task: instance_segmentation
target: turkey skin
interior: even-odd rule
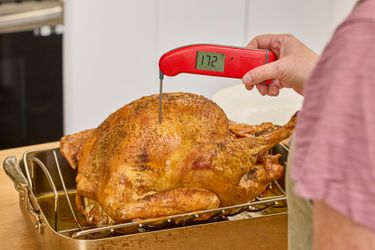
[[[60,151],[72,168],[78,168],[76,204],[89,223],[108,223],[160,217],[242,203],[250,201],[264,191],[269,183],[283,176],[283,168],[278,162],[278,155],[268,155],[269,149],[290,136],[295,124],[295,115],[285,126],[277,126],[270,123],[253,126],[230,122],[221,108],[205,97],[188,93],[163,93],[163,123],[158,122],[159,95],[146,96],[127,104],[112,114],[96,128],[65,136],[60,140]]]

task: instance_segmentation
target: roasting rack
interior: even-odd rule
[[[26,210],[34,219],[34,227],[41,235],[46,222],[41,220],[42,215],[57,234],[74,239],[83,239],[87,240],[114,237],[120,235],[128,235],[164,229],[189,226],[198,224],[241,219],[274,214],[286,214],[286,196],[283,186],[283,182],[276,181],[272,182],[264,193],[248,203],[200,211],[186,213],[159,218],[141,220],[123,223],[116,223],[108,225],[88,225],[83,217],[78,211],[75,204],[75,179],[76,171],[69,167],[64,158],[60,155],[59,148],[53,148],[27,152],[23,156],[22,160],[18,165],[15,157],[8,157],[4,162],[4,169],[13,181],[16,189],[20,192],[20,198],[25,204]],[[285,166],[289,147],[279,143],[272,151],[282,154],[281,164]]]

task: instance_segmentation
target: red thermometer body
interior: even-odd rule
[[[266,50],[253,50],[245,48],[210,44],[198,44],[194,45],[190,45],[174,49],[164,54],[159,61],[160,73],[170,76],[174,76],[180,73],[186,73],[234,78],[242,78],[245,73],[254,68],[276,60],[276,56],[272,51]],[[269,79],[266,83],[270,83]]]

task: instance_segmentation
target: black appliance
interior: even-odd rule
[[[61,2],[57,1],[28,1],[22,2],[21,1],[0,4],[0,149],[40,143],[58,140],[63,134],[63,103],[62,90],[63,86],[62,43],[62,22],[61,13],[57,14],[58,7],[62,10]]]

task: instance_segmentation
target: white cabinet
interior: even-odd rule
[[[148,95],[153,93],[157,71],[155,63],[156,53],[156,32],[157,6],[156,1],[143,0],[125,1],[108,0],[104,1],[90,0],[66,0],[65,5],[64,68],[64,120],[65,134],[88,128],[95,127],[111,113],[124,104],[143,95]]]

